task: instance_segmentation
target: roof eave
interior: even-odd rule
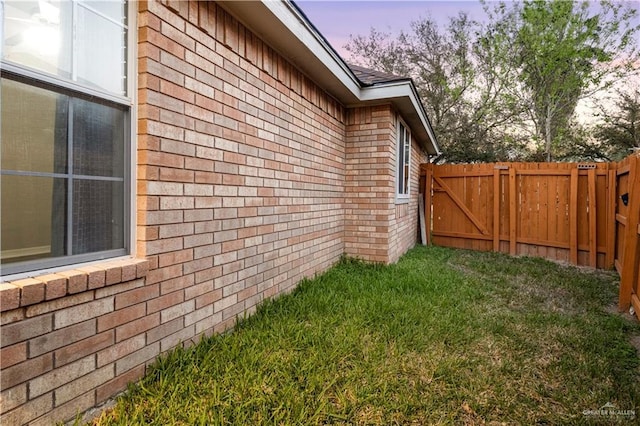
[[[279,53],[306,74],[338,100],[347,106],[352,105],[386,101],[394,104],[412,129],[413,133],[429,154],[435,155],[439,153],[435,135],[413,84],[410,80],[391,81],[367,86],[361,83],[345,62],[330,45],[297,6],[291,0],[274,1],[264,0],[247,2],[231,1],[224,1],[220,4],[251,30],[264,39]]]
[[[429,155],[439,155],[440,151],[436,141],[436,137],[428,117],[417,93],[415,86],[411,80],[405,80],[401,81],[394,81],[386,83],[378,83],[372,86],[360,88],[361,93],[360,100],[363,102],[379,102],[387,100],[393,104],[412,130],[414,136],[418,140]]]

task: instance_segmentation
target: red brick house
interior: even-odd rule
[[[345,64],[293,2],[242,2],[152,1],[95,3],[79,1],[55,3],[3,2],[1,204],[1,418],[1,424],[51,424],[101,404],[143,375],[146,366],[166,350],[232,326],[237,315],[253,312],[261,301],[293,289],[300,280],[326,270],[344,254],[378,262],[392,263],[416,243],[419,165],[438,153],[433,132],[412,81]]]

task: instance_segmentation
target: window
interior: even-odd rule
[[[397,143],[397,160],[396,175],[397,187],[396,194],[398,199],[408,199],[409,195],[410,181],[410,165],[411,143],[411,138],[409,130],[400,120],[398,120]]]
[[[131,103],[127,88],[127,4],[123,1],[20,1],[2,2],[2,34],[1,115],[0,192],[1,200],[0,259],[3,275],[128,254],[129,238],[130,173]]]

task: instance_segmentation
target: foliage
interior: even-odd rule
[[[403,32],[394,40],[387,34],[371,29],[369,36],[355,36],[345,48],[351,52],[353,60],[364,66],[399,75],[410,75],[416,83],[447,161],[454,162],[468,162],[508,160],[519,141],[513,140],[507,144],[504,137],[495,136],[501,126],[507,125],[515,114],[509,98],[503,87],[509,83],[506,78],[498,79],[493,71],[496,61],[500,59],[475,37],[481,28],[479,23],[470,19],[468,15],[462,13],[450,19],[446,31],[441,31],[436,22],[430,17],[411,23],[411,33]]]
[[[569,128],[561,137],[557,138],[557,142],[554,146],[554,159],[561,161],[579,162],[582,161],[596,162],[607,161],[618,161],[607,156],[607,145],[593,137],[594,128],[589,128],[579,123],[572,119],[568,124]],[[540,145],[539,157],[539,161],[545,161],[547,155]]]
[[[632,92],[618,91],[618,100],[613,109],[608,109],[602,106],[602,115],[604,122],[596,128],[596,135],[597,139],[604,148],[601,151],[605,159],[609,161],[618,161],[630,154],[633,149],[640,149],[640,88],[636,87]]]
[[[420,246],[407,254],[394,266],[371,265],[347,259],[324,274],[301,284],[293,293],[263,305],[256,314],[241,322],[233,332],[208,338],[190,348],[176,350],[159,359],[146,377],[118,400],[113,410],[104,413],[96,425],[160,424],[165,425],[357,424],[368,425],[407,424],[579,424],[585,422],[583,410],[595,410],[609,401],[621,410],[636,409],[640,396],[639,357],[628,341],[630,334],[640,332],[638,324],[622,316],[606,312],[616,295],[615,273],[586,271],[532,258],[513,258],[498,254]]]
[[[588,1],[574,2],[562,0],[525,0],[512,3],[484,3],[487,23],[478,23],[464,13],[450,19],[446,28],[440,29],[433,18],[424,18],[412,23],[410,32],[403,32],[396,38],[373,29],[368,36],[355,36],[345,47],[351,54],[351,60],[371,68],[412,77],[424,102],[447,162],[466,162],[518,160],[545,160],[582,157],[599,158],[597,150],[606,138],[595,144],[576,122],[575,111],[579,101],[611,86],[634,71],[631,66],[639,57],[636,37],[640,26],[632,24],[638,15],[636,10],[623,7],[620,3],[604,0],[593,6]]]
[[[631,36],[638,28],[630,28],[631,11],[624,11],[620,4],[606,1],[600,2],[598,13],[593,13],[587,0],[580,3],[563,0],[525,0],[522,5],[516,4],[517,13],[497,15],[503,19],[518,18],[511,36],[516,42],[508,47],[515,50],[509,66],[518,70],[523,82],[526,103],[530,108],[530,116],[535,127],[537,140],[543,143],[546,161],[551,161],[553,148],[562,142],[562,137],[567,135],[578,101],[584,96],[602,88],[611,82],[611,76],[616,76],[625,71],[628,64],[620,55],[627,54],[633,57],[637,52]]]

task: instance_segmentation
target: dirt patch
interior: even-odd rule
[[[487,276],[487,275],[467,265],[463,261],[454,262],[453,260],[449,260],[447,263],[448,266],[457,271],[468,277],[477,278],[483,278]],[[467,260],[462,258],[461,260]]]
[[[554,312],[566,314],[577,314],[580,310],[572,294],[565,289],[557,286],[546,285],[542,282],[533,282],[529,277],[517,276],[512,281],[516,288],[516,291],[519,296],[519,305],[524,308],[537,307],[548,312]]]
[[[632,335],[630,338],[630,342],[636,349],[636,350],[640,356],[640,335]]]
[[[620,312],[617,303],[617,301],[615,301],[610,304],[606,306],[605,306],[604,310],[608,313],[613,315],[617,315],[622,317],[629,321],[638,321],[637,317],[634,315],[630,314],[628,310],[627,310]]]

